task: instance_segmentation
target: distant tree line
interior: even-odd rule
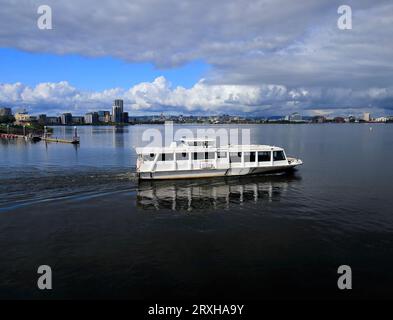
[[[10,124],[14,122],[15,121],[15,117],[12,115],[6,115],[4,116],[0,116],[0,123],[8,123],[6,124],[10,123]]]

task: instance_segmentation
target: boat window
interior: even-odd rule
[[[205,153],[203,152],[194,152],[193,155],[193,159],[196,160],[204,160],[205,158]]]
[[[173,161],[173,153],[163,153],[162,155],[161,153],[158,160],[161,161]]]
[[[258,162],[266,162],[271,160],[271,152],[269,151],[259,151],[258,154]]]
[[[213,152],[205,152],[205,159],[210,159],[208,160],[215,159],[215,153]]]
[[[255,162],[256,158],[256,152],[244,152],[244,161],[247,162]]]
[[[217,158],[222,159],[223,158],[227,158],[227,152],[217,152]]]
[[[189,154],[185,152],[181,153],[176,153],[176,160],[189,160]]]
[[[273,160],[275,161],[279,161],[286,160],[285,156],[283,151],[274,151],[273,154]]]
[[[142,157],[144,162],[145,161],[153,161],[155,157],[155,154],[153,153],[149,153],[151,154],[144,154]]]
[[[230,162],[232,163],[241,162],[241,152],[230,152]]]

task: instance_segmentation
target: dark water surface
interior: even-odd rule
[[[148,182],[138,184],[134,179],[135,154],[131,147],[137,145],[141,135],[148,126],[110,127],[80,127],[81,145],[30,143],[0,140],[0,298],[129,298],[133,299],[156,298],[232,298],[255,299],[280,298],[393,298],[393,203],[392,189],[393,173],[393,125],[362,125],[329,124],[325,125],[244,125],[239,128],[250,128],[252,143],[272,144],[284,147],[288,155],[300,157],[305,164],[293,173],[281,175],[203,179],[199,180]],[[37,267],[44,264],[51,266],[53,271],[53,290],[44,292],[37,289]],[[353,274],[353,290],[344,292],[337,289],[337,267],[344,264],[351,266]],[[64,137],[72,136],[72,128],[56,127],[55,136]],[[237,127],[213,126],[213,129]]]

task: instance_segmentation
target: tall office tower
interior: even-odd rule
[[[119,123],[123,122],[123,100],[119,99],[117,99],[114,101],[114,105],[112,107],[112,122],[117,123]]]
[[[71,125],[73,121],[72,116],[72,114],[70,113],[63,113],[61,116],[61,124],[66,125]]]
[[[122,111],[123,109],[123,100],[121,99],[118,99],[114,100],[114,106],[121,107]]]

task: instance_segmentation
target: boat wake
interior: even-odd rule
[[[17,174],[10,177],[4,177],[0,179],[0,211],[7,211],[21,207],[39,203],[63,200],[72,200],[92,198],[107,195],[113,193],[117,193],[135,189],[136,183],[136,176],[135,172],[127,172],[123,169],[102,170],[96,169],[80,170],[61,172],[54,170],[49,171],[33,170]]]

